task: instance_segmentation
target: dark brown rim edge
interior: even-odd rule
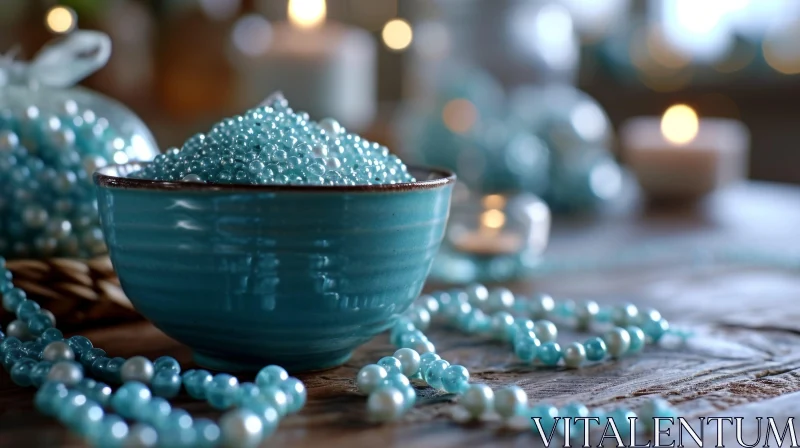
[[[421,190],[438,188],[456,182],[456,174],[446,169],[409,166],[409,170],[417,171],[436,176],[434,179],[408,183],[371,185],[337,186],[295,185],[261,185],[239,184],[224,184],[181,182],[161,181],[142,179],[136,179],[105,174],[110,171],[118,170],[123,167],[141,167],[148,163],[129,163],[110,165],[98,170],[92,175],[96,185],[106,188],[171,191],[177,190],[186,191],[231,192],[241,191],[254,192],[329,192],[333,193],[354,192],[380,192]]]

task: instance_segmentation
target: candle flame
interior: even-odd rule
[[[682,104],[670,106],[664,114],[661,121],[661,131],[664,137],[670,142],[677,144],[685,144],[691,142],[697,135],[699,128],[699,120],[695,111],[689,106]]]
[[[290,22],[297,27],[305,29],[314,28],[325,22],[327,9],[325,0],[289,0],[288,5],[288,17]]]
[[[498,229],[502,227],[505,223],[506,219],[505,214],[501,210],[495,209],[490,209],[485,211],[481,215],[481,227],[487,229]]]

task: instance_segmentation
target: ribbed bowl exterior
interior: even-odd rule
[[[449,210],[452,182],[429,188],[377,191],[261,190],[143,189],[98,184],[99,212],[111,259],[124,291],[136,309],[169,336],[193,348],[199,363],[213,369],[251,370],[274,362],[294,371],[328,368],[344,362],[355,348],[389,327],[397,314],[403,312],[419,294],[441,242]]]

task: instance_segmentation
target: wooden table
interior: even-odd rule
[[[518,363],[507,346],[445,331],[431,331],[430,336],[443,358],[468,367],[474,380],[497,386],[514,383],[522,386],[533,400],[560,405],[575,401],[607,409],[622,405],[636,409],[648,396],[659,395],[670,401],[683,417],[714,416],[744,417],[745,441],[752,443],[756,436],[756,417],[777,417],[781,430],[787,417],[797,415],[800,386],[800,280],[798,270],[765,263],[731,263],[712,260],[721,247],[759,250],[767,254],[800,254],[800,187],[753,183],[729,190],[692,207],[654,209],[635,204],[602,216],[557,221],[547,260],[600,261],[594,270],[551,272],[517,288],[551,292],[555,297],[590,298],[605,303],[628,301],[658,308],[671,323],[694,332],[687,344],[647,348],[641,355],[573,370],[530,367]],[[355,447],[536,446],[542,442],[532,433],[502,430],[498,422],[464,425],[452,421],[455,397],[420,387],[418,404],[400,423],[378,426],[366,423],[365,398],[357,394],[352,381],[359,368],[394,352],[383,335],[358,350],[345,366],[325,372],[300,376],[309,390],[309,402],[301,414],[287,418],[265,446],[284,447]],[[84,446],[57,423],[36,413],[32,405],[33,390],[17,388],[4,373],[0,374],[0,447]],[[189,366],[190,352],[145,322],[89,331],[85,334],[114,356],[146,355],[153,358],[167,353]],[[179,398],[178,404],[193,413],[215,415],[205,404]],[[607,268],[612,262],[625,261],[624,251],[650,248],[627,259],[632,262]],[[714,446],[715,425],[706,427],[706,446]],[[727,425],[725,435],[726,446],[736,446],[734,431]],[[562,340],[577,339],[578,335],[566,333]]]

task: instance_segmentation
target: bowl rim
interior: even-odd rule
[[[435,178],[423,181],[389,184],[334,186],[306,185],[263,185],[241,184],[222,184],[191,182],[162,181],[146,179],[135,179],[109,174],[109,172],[125,167],[142,167],[151,163],[130,162],[123,164],[114,164],[101,168],[94,172],[93,177],[94,182],[98,187],[120,189],[166,191],[240,192],[320,192],[339,193],[350,192],[371,193],[401,191],[428,190],[436,189],[456,182],[456,175],[450,170],[439,168],[412,165],[408,166],[409,170],[421,171]]]

